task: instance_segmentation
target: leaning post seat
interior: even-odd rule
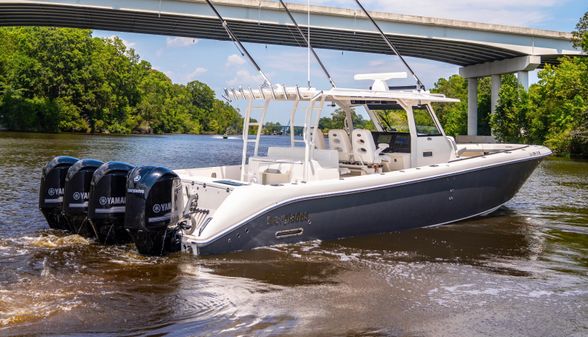
[[[327,149],[327,147],[325,143],[325,138],[323,133],[322,130],[318,129],[312,128],[310,132],[311,132],[311,138],[313,141],[315,150],[316,149],[323,150]]]
[[[250,157],[248,168],[248,179],[264,184],[278,184],[289,183],[293,181],[304,181],[304,163],[305,147],[269,147],[267,157]],[[339,179],[338,156],[337,151],[331,150],[314,149],[310,165],[313,168],[309,170],[308,181],[318,180]]]

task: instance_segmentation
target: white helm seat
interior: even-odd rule
[[[333,129],[329,131],[328,136],[330,149],[338,151],[339,157],[339,162],[348,162],[352,161],[353,155],[353,151],[349,136],[345,130],[341,129]]]
[[[390,146],[387,144],[378,144],[377,148],[370,130],[362,129],[354,129],[352,133],[353,155],[355,160],[365,165],[376,164],[380,164],[382,160],[381,155],[380,157],[381,152],[388,148]]]

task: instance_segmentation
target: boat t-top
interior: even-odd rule
[[[346,237],[441,225],[491,213],[512,198],[544,157],[552,153],[544,146],[512,144],[456,144],[454,138],[446,135],[433,110],[432,103],[450,103],[458,100],[431,93],[419,85],[412,89],[400,89],[389,86],[389,81],[407,77],[407,73],[356,74],[355,80],[373,82],[369,89],[332,88],[323,90],[310,87],[265,84],[258,88],[225,89],[226,99],[245,102],[242,136],[242,159],[240,164],[178,170],[149,166],[136,167],[124,163],[56,156],[44,169],[40,193],[40,207],[51,227],[96,237],[102,243],[134,242],[141,254],[157,254],[179,250],[197,255],[216,254],[308,240],[329,240]],[[290,142],[289,146],[269,146],[265,156],[260,153],[264,123],[272,110],[280,119],[289,118]],[[344,112],[345,122],[341,129],[321,130],[318,121],[328,107]],[[357,128],[352,122],[355,109],[365,109],[374,129]],[[304,120],[302,139],[295,137],[294,129],[297,118]],[[249,137],[251,127],[256,127],[255,136]],[[283,102],[272,109],[274,102]],[[253,114],[259,119],[251,122]]]

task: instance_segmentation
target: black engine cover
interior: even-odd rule
[[[39,207],[46,219],[50,228],[57,229],[68,230],[69,227],[62,213],[65,181],[68,169],[80,159],[68,156],[59,156],[52,159],[43,169],[39,194]]]
[[[135,167],[127,163],[114,161],[103,164],[94,172],[91,183],[88,207],[88,217],[99,242],[106,243],[123,243],[130,242],[130,238],[124,227],[126,198],[127,180],[128,173]]]
[[[72,232],[88,237],[93,237],[94,233],[87,219],[90,188],[92,177],[97,168],[101,166],[103,162],[92,159],[84,159],[78,161],[70,167],[66,175],[63,202],[63,212],[66,219]]]
[[[182,186],[179,177],[172,171],[164,167],[144,166],[133,169],[129,174],[127,182],[126,209],[124,226],[131,236],[139,252],[148,255],[160,255],[164,252],[176,250],[179,245],[176,239],[175,231],[168,229],[169,225],[177,220],[172,211],[172,199],[173,189]]]

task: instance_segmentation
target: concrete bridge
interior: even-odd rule
[[[500,25],[378,12],[373,11],[372,15],[402,55],[411,56],[460,65],[460,74],[468,79],[468,135],[477,135],[477,78],[487,76],[492,76],[492,111],[496,107],[501,74],[516,73],[521,84],[528,88],[528,72],[547,63],[555,63],[560,55],[581,54],[572,46],[570,33]],[[228,40],[228,36],[211,10],[203,0],[58,0],[20,1],[0,0],[0,26],[23,26],[32,25],[85,28],[223,40]],[[239,39],[245,42],[294,46],[304,46],[304,41],[298,34],[284,11],[276,1],[254,0],[215,0],[214,2]],[[309,11],[311,16],[311,35],[313,47],[320,48],[386,54],[393,54],[367,19],[358,9],[347,9],[319,6],[311,6]],[[306,27],[307,5],[287,4],[300,25]]]

